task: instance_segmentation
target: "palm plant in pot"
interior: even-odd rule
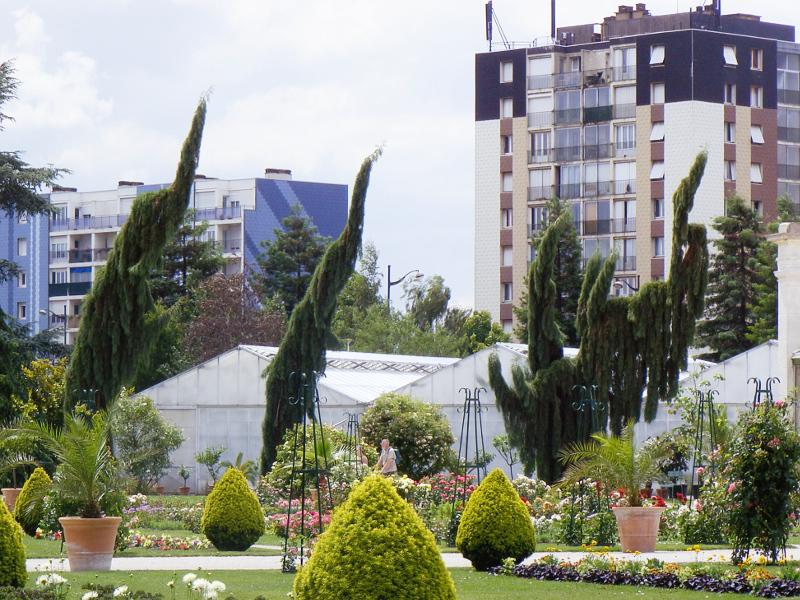
[[[37,422],[21,422],[0,432],[0,440],[23,440],[35,443],[54,457],[58,465],[53,478],[53,493],[57,495],[60,514],[58,521],[63,529],[71,571],[110,570],[117,532],[121,522],[122,497],[116,464],[109,446],[109,420],[105,412],[97,412],[91,417],[83,415],[65,415],[63,427],[57,428]]]
[[[607,435],[602,433],[593,434],[590,441],[574,443],[561,452],[561,459],[567,468],[563,477],[564,484],[573,485],[584,479],[598,480],[609,490],[620,490],[622,494],[617,506],[613,507],[622,549],[627,552],[651,552],[655,550],[661,514],[665,507],[646,506],[640,492],[649,483],[664,477],[659,467],[665,453],[665,447],[647,442],[637,449],[634,438],[634,425],[631,420],[624,428],[620,436]]]

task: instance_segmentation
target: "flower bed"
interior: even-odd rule
[[[152,535],[146,535],[135,531],[130,534],[128,541],[128,548],[141,548],[168,551],[206,549],[211,548],[211,544],[207,539],[193,538],[184,538],[172,536]]]

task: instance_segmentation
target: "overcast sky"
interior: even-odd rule
[[[295,179],[351,184],[360,161],[378,144],[385,144],[385,153],[375,169],[368,197],[365,236],[377,244],[383,268],[390,263],[397,274],[415,268],[443,275],[458,305],[471,307],[473,299],[474,114],[474,53],[485,50],[482,0],[435,0],[431,2],[375,0],[75,0],[30,1],[2,0],[0,7],[0,62],[14,57],[20,81],[19,98],[4,111],[17,118],[0,135],[0,149],[24,149],[27,161],[35,165],[51,163],[73,170],[61,183],[84,190],[113,189],[119,179],[164,182],[172,180],[179,146],[199,95],[213,87],[199,172],[221,178],[260,177],[265,167],[291,168]],[[549,1],[495,0],[494,7],[509,40],[528,40],[549,34]],[[723,1],[723,12],[761,13],[765,20],[794,24],[800,21],[800,3]],[[598,21],[616,9],[616,1],[560,0],[558,25]],[[689,9],[691,3],[662,0],[646,3],[655,14]]]

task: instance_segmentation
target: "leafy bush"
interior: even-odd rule
[[[238,469],[229,469],[216,484],[207,499],[201,522],[202,532],[218,550],[247,550],[265,531],[264,515],[256,495],[249,487],[243,474]]]
[[[43,515],[43,502],[52,485],[52,481],[44,469],[40,467],[35,469],[24,485],[17,499],[14,510],[14,517],[20,524],[25,532],[33,537]]]
[[[728,503],[727,482],[710,479],[702,486],[699,498],[690,504],[679,507],[676,517],[677,525],[681,540],[688,545],[700,544],[727,544],[729,540],[729,533],[727,525],[728,517]]]
[[[410,600],[456,600],[454,584],[442,560],[433,537],[410,506],[401,498],[387,480],[377,475],[372,475],[354,487],[347,500],[335,512],[331,525],[320,537],[309,561],[298,573],[294,582],[294,596],[299,600],[338,600],[342,598]]]
[[[781,401],[774,403],[761,403],[755,410],[742,413],[739,418],[737,434],[731,443],[729,460],[726,471],[731,483],[728,488],[730,499],[729,516],[734,547],[733,562],[741,562],[753,548],[766,555],[770,561],[775,562],[785,548],[791,526],[790,515],[793,511],[791,496],[798,486],[798,462],[800,458],[800,439],[787,415],[787,405]]]
[[[195,460],[200,464],[206,466],[212,481],[212,483],[216,483],[221,466],[220,459],[225,450],[225,447],[210,447],[195,455]]]
[[[133,492],[146,493],[165,473],[170,465],[170,453],[180,447],[184,439],[179,429],[166,421],[154,405],[152,399],[145,397],[131,397],[128,390],[123,390],[115,405],[111,426],[117,458],[123,472],[133,479]]]
[[[23,543],[23,534],[19,524],[15,521],[4,502],[0,501],[0,586],[24,587],[27,579],[26,566],[25,562],[26,558]]]
[[[482,571],[500,565],[505,558],[513,558],[519,562],[535,550],[535,531],[527,510],[514,488],[500,469],[495,469],[478,487],[471,496],[462,514],[456,538],[456,546],[475,568]]]
[[[451,448],[454,441],[449,422],[437,406],[424,403],[411,397],[394,393],[387,393],[378,397],[373,404],[364,414],[361,420],[361,433],[365,443],[377,447],[383,438],[388,438],[393,447],[399,451],[401,459],[398,465],[399,471],[417,479],[440,472],[447,465],[452,453]]]
[[[59,600],[55,592],[50,590],[44,590],[26,589],[11,587],[0,586],[0,597],[4,600]]]

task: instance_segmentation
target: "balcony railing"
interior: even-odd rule
[[[605,235],[611,233],[611,219],[603,219],[599,220],[583,220],[582,235]]]
[[[594,86],[603,85],[611,82],[612,73],[611,69],[603,69],[597,70],[584,71],[584,85],[589,86]]]
[[[616,262],[616,267],[615,267],[617,271],[636,271],[636,256],[618,256]]]
[[[122,226],[129,216],[125,214],[119,214],[117,215],[93,216],[86,215],[75,219],[51,219],[50,224],[50,231],[56,232],[58,231],[117,228]]]
[[[99,248],[94,250],[94,261],[106,261],[111,250],[111,248]]]
[[[782,104],[800,105],[800,91],[794,90],[779,89],[778,90],[778,102]]]
[[[597,181],[593,182],[584,182],[584,197],[591,197],[610,196],[612,193],[613,185],[613,181]]]
[[[581,196],[581,183],[563,183],[556,186],[556,196],[561,199],[575,199]]]
[[[241,253],[242,242],[241,238],[236,238],[234,239],[227,239],[223,241],[216,241],[215,243],[217,247],[221,249],[223,253]]]
[[[564,147],[558,147],[553,149],[555,162],[559,162],[576,161],[581,160],[581,154],[582,150],[581,146],[568,146]]]
[[[777,131],[778,141],[794,142],[795,143],[800,142],[800,128],[778,127]]]
[[[542,163],[553,162],[553,149],[539,149],[528,152],[528,164],[537,164]]]
[[[549,128],[553,123],[553,111],[542,111],[538,112],[528,113],[528,128],[532,129],[541,128]]]
[[[613,145],[609,143],[584,145],[583,150],[584,160],[591,160],[609,158],[613,155]]]
[[[636,65],[627,65],[625,66],[619,66],[613,68],[613,77],[614,81],[623,81],[632,80],[636,78]]]
[[[557,88],[574,87],[578,87],[581,85],[582,75],[578,70],[574,72],[560,73],[553,75],[553,87]]]
[[[635,218],[629,218],[627,219],[621,218],[613,220],[613,233],[627,233],[636,231],[636,227]]]
[[[239,218],[241,215],[241,208],[238,206],[229,206],[225,207],[216,207],[201,209],[197,209],[195,212],[195,219],[199,221],[225,220]]]
[[[529,90],[548,89],[553,87],[553,75],[549,74],[545,75],[536,75],[527,77],[528,88]]]
[[[69,251],[69,263],[75,263],[92,262],[93,258],[93,249],[73,249]]]
[[[67,262],[68,258],[68,254],[67,250],[60,250],[56,251],[50,251],[49,256],[51,262]]]
[[[626,104],[617,104],[613,106],[613,119],[634,118],[636,115],[636,103],[628,103]]]
[[[614,151],[616,157],[631,157],[635,156],[636,151],[636,147],[634,142],[619,142],[614,144]]]
[[[80,325],[80,321],[81,317],[77,315],[67,317],[67,329],[78,329]]]
[[[88,293],[92,284],[89,280],[85,282],[55,283],[56,284],[50,283],[48,289],[48,297],[61,296],[82,296]]]
[[[778,163],[778,177],[782,179],[790,179],[795,180],[800,179],[800,165],[796,165],[782,164]]]
[[[612,117],[612,105],[603,105],[605,106],[585,107],[583,112],[584,122],[589,123],[605,121],[610,121]]]
[[[630,179],[628,180],[616,180],[614,183],[614,194],[632,194],[636,192],[636,179]]]
[[[544,230],[546,225],[540,221],[539,223],[528,223],[527,226],[528,237],[530,237],[534,234],[540,232]]]
[[[571,108],[569,109],[558,109],[554,111],[555,118],[554,121],[556,125],[569,124],[577,124],[581,122],[581,110],[578,108]]]
[[[549,185],[544,186],[536,186],[528,187],[528,201],[544,200],[551,199],[553,191],[553,186]]]

